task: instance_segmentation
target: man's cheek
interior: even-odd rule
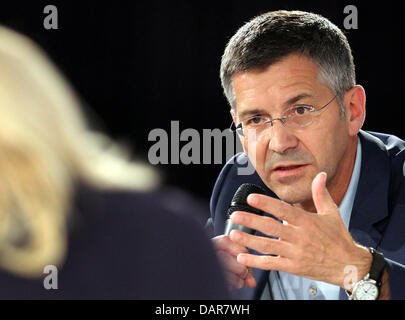
[[[245,151],[248,156],[250,161],[256,170],[261,176],[264,175],[267,169],[266,163],[267,155],[267,151],[266,144],[265,144],[261,142],[251,142],[245,145]]]

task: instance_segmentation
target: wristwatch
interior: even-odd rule
[[[347,290],[346,292],[348,295],[349,300],[374,300],[378,299],[380,289],[381,285],[381,281],[382,275],[386,265],[383,254],[377,251],[373,248],[368,248],[371,253],[373,257],[372,264],[369,273],[361,280],[354,284],[353,289],[351,295]]]

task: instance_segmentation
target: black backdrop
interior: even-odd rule
[[[222,92],[218,75],[220,60],[226,42],[240,26],[254,16],[270,10],[283,9],[297,9],[311,11],[324,15],[342,29],[345,16],[343,9],[346,5],[353,4],[358,8],[358,29],[345,31],[354,52],[357,74],[357,82],[365,87],[367,95],[367,119],[362,129],[391,133],[405,139],[403,123],[402,79],[403,67],[402,46],[403,18],[399,16],[399,9],[393,1],[245,1],[160,1],[154,0],[132,1],[15,1],[3,0],[0,5],[0,23],[20,31],[37,41],[48,53],[65,74],[88,107],[99,119],[107,133],[130,146],[137,157],[147,161],[147,151],[155,142],[148,142],[148,133],[155,128],[162,128],[170,132],[170,120],[180,120],[180,129],[193,128],[201,132],[205,128],[211,129],[228,127],[231,120],[227,104]],[[207,203],[214,183],[222,165],[184,164],[172,165],[157,165],[169,184],[184,188]],[[44,7],[48,4],[54,4],[58,10],[58,30],[47,30],[43,27]]]

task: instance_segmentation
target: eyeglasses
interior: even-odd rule
[[[316,108],[310,105],[300,105],[294,106],[286,110],[280,118],[271,119],[269,116],[261,115],[257,115],[248,118],[239,123],[236,127],[236,131],[240,136],[248,137],[249,130],[255,130],[256,137],[258,138],[263,135],[266,129],[273,126],[274,121],[278,120],[288,127],[293,128],[300,128],[308,126],[312,123],[316,112],[317,112],[325,108],[335,99],[337,95],[335,95],[328,103],[321,107],[316,109]]]

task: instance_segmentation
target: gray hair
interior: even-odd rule
[[[351,51],[347,38],[339,28],[327,19],[317,14],[300,11],[289,11],[281,10],[266,13],[256,17],[241,27],[229,41],[222,56],[220,72],[221,83],[226,97],[232,109],[235,109],[235,97],[232,82],[232,76],[236,73],[251,70],[263,71],[271,65],[294,53],[305,55],[312,59],[319,68],[319,80],[330,88],[336,95],[341,108],[341,116],[344,117],[345,109],[343,98],[345,92],[355,85],[355,68]]]

